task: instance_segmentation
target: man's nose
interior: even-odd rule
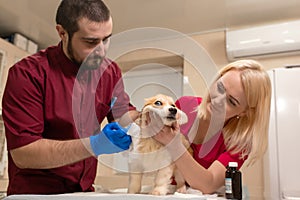
[[[102,57],[106,56],[105,55],[105,49],[102,41],[95,49],[96,50],[94,50],[96,54]]]

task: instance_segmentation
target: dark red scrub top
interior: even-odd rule
[[[106,116],[109,121],[119,117],[129,110],[136,109],[130,104],[128,95],[124,91],[123,81],[121,79],[121,72],[117,64],[106,58],[97,70],[79,70],[79,66],[68,59],[68,58],[63,54],[61,43],[57,46],[50,47],[20,61],[10,68],[7,82],[3,98],[3,118],[5,125],[8,151],[31,143],[42,138],[61,140],[67,140],[85,137],[92,135],[99,129],[99,125]],[[52,169],[21,169],[17,167],[8,152],[8,163],[9,183],[7,194],[53,194],[86,191],[93,191],[94,189],[92,185],[96,176],[97,160],[93,157],[84,160],[70,165]],[[110,107],[111,99],[117,97],[117,100],[112,110]]]

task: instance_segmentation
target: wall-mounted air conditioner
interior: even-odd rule
[[[248,57],[254,57],[273,54],[278,53],[284,53],[300,51],[300,20],[296,20],[283,23],[260,26],[250,28],[235,30],[226,30],[226,48],[228,59],[231,60],[243,58]]]

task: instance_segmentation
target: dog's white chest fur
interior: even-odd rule
[[[141,173],[154,172],[158,170],[171,164],[172,160],[170,155],[168,151],[164,148],[163,149],[164,146],[154,140],[155,139],[149,138],[145,139],[137,138],[132,137],[132,143],[129,155],[129,160],[130,172],[133,173]],[[153,140],[154,141],[149,141],[149,140]]]

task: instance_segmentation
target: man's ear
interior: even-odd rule
[[[66,30],[60,25],[58,25],[60,24],[56,25],[56,29],[59,36],[63,42],[66,42],[68,39],[68,34]]]

